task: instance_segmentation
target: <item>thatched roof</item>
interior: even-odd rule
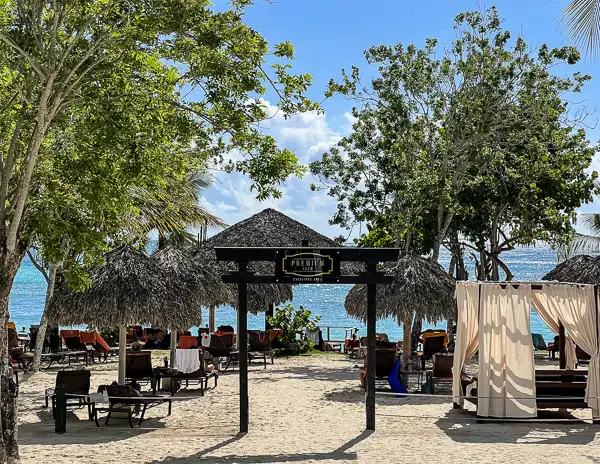
[[[456,304],[454,299],[455,281],[438,263],[412,255],[405,255],[400,257],[396,265],[384,265],[383,270],[395,277],[391,285],[377,285],[377,319],[383,319],[394,317],[400,323],[415,313],[420,317],[431,323],[435,323],[454,315],[456,311]],[[366,285],[355,285],[348,294],[345,301],[345,307],[349,315],[366,321],[367,309],[367,290]]]
[[[93,327],[114,327],[138,324],[151,324],[165,328],[184,329],[202,323],[201,305],[205,304],[201,295],[186,288],[185,283],[178,280],[176,274],[172,270],[162,268],[157,261],[150,258],[144,253],[127,246],[118,248],[104,256],[107,263],[103,266],[95,266],[89,270],[90,288],[81,292],[73,292],[66,280],[57,286],[49,308],[49,318],[54,324],[72,325],[87,324]]]
[[[201,245],[202,250],[212,250],[216,247],[280,247],[285,248],[300,247],[304,241],[308,241],[308,246],[317,248],[340,247],[338,243],[303,224],[274,209],[268,208],[227,228],[209,239]],[[363,268],[362,263],[342,263],[342,273],[349,274],[360,272]],[[274,265],[270,265],[268,273],[274,273]]]
[[[192,292],[197,293],[197,297],[203,302],[203,306],[212,307],[228,304],[232,301],[233,296],[231,288],[223,282],[221,275],[214,272],[214,268],[204,261],[172,246],[167,247],[154,253],[150,258],[157,262],[161,267],[174,273],[176,279]]]
[[[308,241],[309,246],[320,247],[340,247],[337,243],[331,239],[273,209],[268,208],[242,221],[231,226],[202,243],[197,255],[201,259],[213,266],[219,275],[237,269],[236,263],[216,262],[214,247],[300,247],[303,241]],[[249,310],[254,313],[266,310],[271,303],[278,304],[292,300],[292,286],[281,284],[264,284],[258,285],[250,284],[248,288]],[[249,270],[254,270],[257,274],[268,275],[274,273],[274,263],[266,262],[255,262],[249,264]],[[342,269],[343,273],[350,273],[359,272],[362,266],[355,263],[344,263]],[[231,302],[232,306],[237,307],[237,286],[234,286],[235,299]]]
[[[542,278],[543,280],[598,285],[600,284],[600,256],[578,255],[563,262],[558,265],[551,271]]]

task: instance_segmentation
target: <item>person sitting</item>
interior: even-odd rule
[[[131,347],[132,352],[138,352],[142,351],[142,347],[141,343],[140,343],[136,341],[136,342],[133,343]]]
[[[156,329],[148,336],[148,340],[146,342],[143,346],[143,350],[152,349],[160,349],[162,345],[162,342],[165,336],[165,332],[160,329]]]
[[[12,328],[8,328],[8,348],[10,356],[14,359],[21,357],[23,353],[23,349],[20,347],[18,335],[16,329]]]

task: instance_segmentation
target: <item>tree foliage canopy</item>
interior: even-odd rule
[[[358,68],[343,74],[341,82],[331,81],[330,94],[339,93],[358,101],[353,132],[310,167],[338,203],[338,210],[332,221],[347,228],[362,220],[371,226],[367,243],[383,239],[422,252],[432,251],[436,260],[440,244],[456,233],[477,245],[495,258],[504,248],[540,240],[560,242],[570,237],[575,209],[583,203],[591,200],[596,174],[590,176],[586,171],[596,150],[587,140],[581,123],[586,114],[569,103],[568,95],[579,92],[589,77],[576,73],[566,77],[553,74],[558,64],[574,65],[581,57],[574,47],[530,49],[521,37],[514,38],[503,28],[496,9],[459,14],[455,19],[456,39],[448,50],[440,51],[435,39],[428,39],[424,48],[401,45],[372,47],[365,53],[368,63],[377,66],[377,74],[368,85],[363,82]]]

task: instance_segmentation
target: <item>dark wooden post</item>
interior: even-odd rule
[[[247,292],[247,282],[238,283],[239,294],[238,297],[238,311],[239,315],[238,336],[239,366],[240,409],[240,433],[247,433],[249,425],[249,408],[248,385],[248,361],[247,324],[248,320],[247,313],[248,309]],[[247,263],[239,263],[239,271],[244,273],[247,269]]]
[[[559,322],[559,369],[566,369],[566,340],[565,329],[562,323]]]
[[[269,317],[273,317],[274,315],[274,303],[270,303],[266,312],[265,313],[265,331],[272,329],[272,327],[269,323],[267,318]]]
[[[375,391],[376,369],[376,284],[367,284],[367,374],[366,383],[367,387],[366,402],[366,429],[375,431]],[[367,270],[370,273],[376,273],[376,263],[368,263]]]
[[[55,424],[55,432],[63,435],[66,431],[66,392],[62,387],[54,392],[55,396],[54,400],[54,408],[53,408]]]

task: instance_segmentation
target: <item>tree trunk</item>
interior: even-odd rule
[[[412,318],[408,318],[407,320],[403,321],[403,346],[402,365],[406,368],[408,365],[408,361],[410,356],[411,348],[411,338]]]
[[[11,385],[12,381],[9,377],[9,359],[7,333],[9,318],[9,298],[15,276],[17,272],[24,253],[9,253],[5,251],[0,256],[0,428],[2,432],[0,436],[0,463],[11,463],[19,461],[19,453],[17,439],[18,428],[17,423],[17,406],[15,389]]]
[[[37,372],[40,367],[41,360],[48,323],[47,312],[49,303],[53,295],[55,285],[58,266],[52,265],[49,271],[49,277],[44,309],[40,322],[36,342],[34,354],[34,359],[30,370],[33,372]]]

